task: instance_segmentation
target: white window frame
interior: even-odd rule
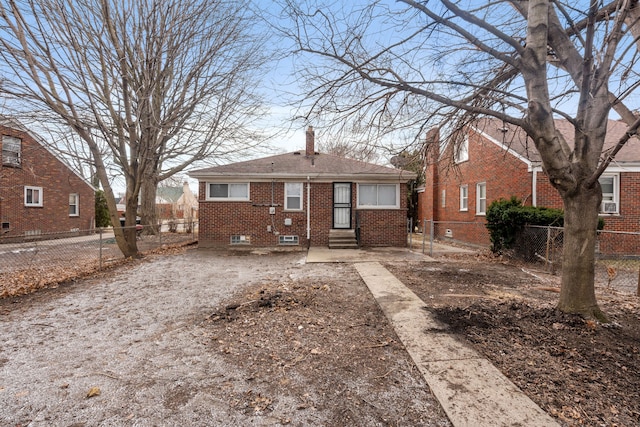
[[[69,196],[69,216],[71,217],[75,217],[79,216],[79,194],[77,193],[70,193]],[[73,207],[73,212],[72,210]]]
[[[600,207],[599,214],[604,215],[618,215],[620,211],[620,177],[618,173],[604,173],[600,176],[599,180],[604,179],[602,178],[612,179],[613,193],[602,193],[603,197],[602,203]],[[611,202],[616,204],[615,212],[604,212],[604,203]]]
[[[303,211],[303,196],[304,188],[303,183],[297,182],[285,182],[284,197],[284,209],[291,211]],[[290,207],[290,199],[299,199],[299,207]],[[291,194],[290,191],[294,186],[298,188],[298,194]]]
[[[206,182],[206,200],[217,201],[250,201],[250,184],[247,182]],[[213,197],[211,194],[211,185],[227,185],[227,197]],[[231,186],[236,186],[238,185],[242,185],[246,186],[246,197],[229,197]]]
[[[483,182],[476,184],[476,215],[486,215],[486,210],[487,206],[486,204],[487,200],[486,193],[486,182]],[[481,197],[481,193],[484,193],[484,197]]]
[[[43,187],[28,186],[24,186],[24,207],[43,207]],[[37,201],[33,203],[33,191],[37,192],[38,196]],[[29,193],[31,196],[32,201],[28,202]]]
[[[231,235],[230,238],[230,244],[233,245],[250,245],[251,243],[251,236],[249,235]]]
[[[468,185],[461,185],[460,188],[460,208],[459,210],[464,212],[468,211]]]
[[[446,207],[446,191],[444,188],[441,192],[441,207],[444,208]]]
[[[469,136],[465,135],[462,141],[456,146],[454,146],[455,153],[454,154],[454,159],[455,163],[461,163],[469,160]]]
[[[376,209],[400,209],[400,184],[373,183],[359,183],[357,186],[357,208]],[[380,187],[391,187],[395,187],[395,203],[392,205],[380,205],[378,200],[379,198],[379,191]],[[366,187],[369,186],[376,186],[376,204],[362,204],[361,199],[361,187]]]
[[[299,245],[299,236],[297,235],[279,235],[278,238],[278,244],[281,245],[290,245],[288,246],[295,245]]]
[[[2,137],[2,153],[1,151],[2,159],[2,165],[9,166],[13,166],[17,167],[21,165],[22,139],[13,136],[3,135]],[[10,148],[17,147],[14,149],[7,149],[8,145]]]

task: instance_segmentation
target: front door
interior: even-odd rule
[[[333,229],[351,229],[351,183],[333,183]]]

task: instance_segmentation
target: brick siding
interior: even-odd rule
[[[476,214],[476,184],[486,182],[486,207],[493,201],[502,198],[518,197],[527,205],[532,205],[532,190],[533,172],[529,172],[526,163],[480,135],[472,132],[469,138],[469,160],[452,166],[449,160],[453,158],[451,151],[452,147],[448,146],[442,156],[434,155],[440,160],[427,163],[425,191],[419,194],[420,221],[423,225],[424,220],[486,223],[485,216]],[[620,213],[615,215],[602,215],[605,221],[605,230],[631,232],[640,232],[640,173],[622,172],[620,176]],[[545,173],[538,171],[536,194],[537,206],[563,208],[561,196],[551,185]],[[478,233],[476,227],[461,226],[452,230],[454,239],[477,244],[489,245],[488,234]],[[468,185],[468,212],[460,211],[460,185]],[[608,236],[601,239],[601,249],[609,251],[616,245],[612,243],[613,237]],[[632,239],[624,239],[630,243],[619,246],[623,252],[635,248],[638,244]],[[442,206],[442,190],[445,190],[445,207]]]
[[[0,164],[0,220],[10,226],[1,236],[20,236],[25,233],[38,232],[42,233],[59,232],[67,232],[75,229],[86,230],[94,227],[95,217],[95,191],[27,133],[2,126],[0,126],[0,135],[14,136],[21,139],[21,162],[19,168]],[[42,207],[24,207],[24,191],[25,186],[42,187]],[[69,196],[72,192],[79,194],[79,216],[69,216]],[[0,146],[2,141],[0,136]]]
[[[310,213],[310,240],[307,239],[307,183],[304,181],[303,200],[304,211],[284,211],[284,182],[250,182],[250,201],[214,201],[206,200],[206,182],[199,182],[199,246],[204,247],[228,247],[232,235],[250,236],[251,246],[262,247],[278,246],[278,235],[297,235],[299,239],[299,246],[305,248],[310,245],[317,246],[327,246],[329,242],[329,232],[333,225],[333,183],[311,182]],[[359,219],[362,226],[361,233],[362,246],[407,246],[406,219],[406,184],[400,184],[401,209],[381,210],[376,209],[360,210]],[[356,184],[352,182],[352,228],[356,227]],[[275,204],[275,214],[269,214],[269,205]],[[291,219],[291,225],[285,225],[285,219]]]

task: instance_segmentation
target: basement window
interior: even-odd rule
[[[298,245],[299,243],[299,236],[295,235],[280,235],[279,238],[279,244],[282,245]]]
[[[230,243],[233,245],[247,245],[251,244],[251,236],[247,235],[232,235],[230,239]]]

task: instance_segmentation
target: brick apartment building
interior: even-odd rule
[[[199,245],[203,247],[244,247],[295,246],[305,248],[311,245],[336,247],[363,246],[390,246],[403,247],[407,245],[407,181],[416,177],[414,173],[397,169],[316,152],[314,130],[310,126],[306,133],[306,150],[193,171],[188,175],[199,180]]]
[[[55,232],[74,232],[93,228],[95,221],[95,196],[94,188],[86,182],[41,143],[39,137],[26,129],[15,121],[3,118],[0,124],[1,161],[0,166],[0,214],[1,230],[0,237],[26,237]]]
[[[516,196],[526,205],[562,208],[562,201],[558,193],[551,185],[543,170],[539,155],[533,143],[521,129],[496,119],[482,119],[470,128],[459,150],[454,154],[452,144],[440,144],[437,130],[431,130],[428,136],[434,143],[429,144],[425,186],[419,190],[419,216],[420,220],[449,221],[484,224],[486,209],[494,200]],[[599,180],[604,193],[601,214],[605,221],[605,230],[624,232],[640,232],[640,140],[633,136],[616,156],[616,160],[609,166]],[[460,225],[453,228],[446,226],[452,239],[485,245],[489,244],[487,233],[473,233],[474,228]],[[610,119],[604,149],[612,147],[626,131],[627,126],[621,122]],[[573,127],[568,121],[558,120],[556,125],[571,146],[573,139]]]

